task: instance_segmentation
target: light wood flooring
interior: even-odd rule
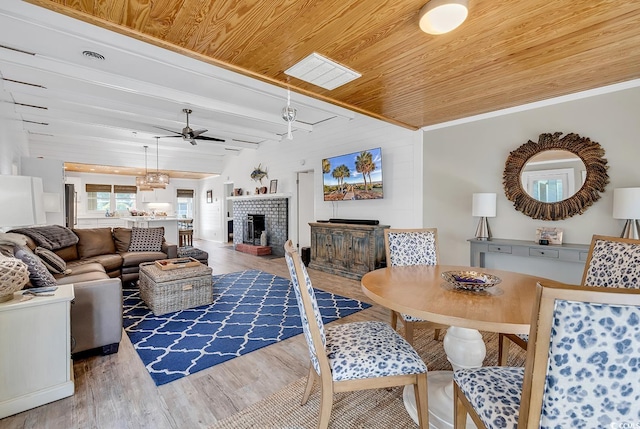
[[[308,368],[308,350],[302,334],[156,388],[124,331],[118,354],[85,358],[74,361],[75,392],[73,396],[0,420],[0,429],[25,428],[50,429],[70,428],[97,429],[118,428],[172,428],[179,429],[204,428],[257,402],[307,374]],[[252,269],[257,269],[287,278],[289,275],[284,258],[260,257],[237,252],[229,245],[194,240],[194,246],[209,252],[209,264],[216,274]],[[314,270],[308,270],[314,287],[364,301],[370,302],[361,291],[359,281],[351,280]],[[375,306],[342,319],[334,323],[362,320],[389,320],[389,310]]]

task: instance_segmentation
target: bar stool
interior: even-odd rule
[[[189,246],[193,246],[193,219],[182,219],[178,221],[179,246],[180,247]]]

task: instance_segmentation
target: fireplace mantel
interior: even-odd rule
[[[250,195],[234,196],[230,196],[225,199],[232,201],[244,201],[249,200],[270,199],[291,198],[292,195],[289,193],[273,193],[269,194],[256,194]]]

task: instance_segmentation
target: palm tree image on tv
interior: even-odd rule
[[[324,201],[330,201],[376,199],[383,198],[382,173],[381,149],[377,148],[335,157],[323,159],[322,163],[324,190]]]

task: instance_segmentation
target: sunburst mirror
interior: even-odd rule
[[[562,132],[540,134],[538,142],[529,141],[510,153],[505,165],[503,181],[506,197],[513,202],[515,208],[533,219],[550,220],[562,220],[582,213],[600,198],[600,193],[604,191],[609,179],[607,172],[608,167],[604,149],[597,143],[573,133],[562,136]]]

